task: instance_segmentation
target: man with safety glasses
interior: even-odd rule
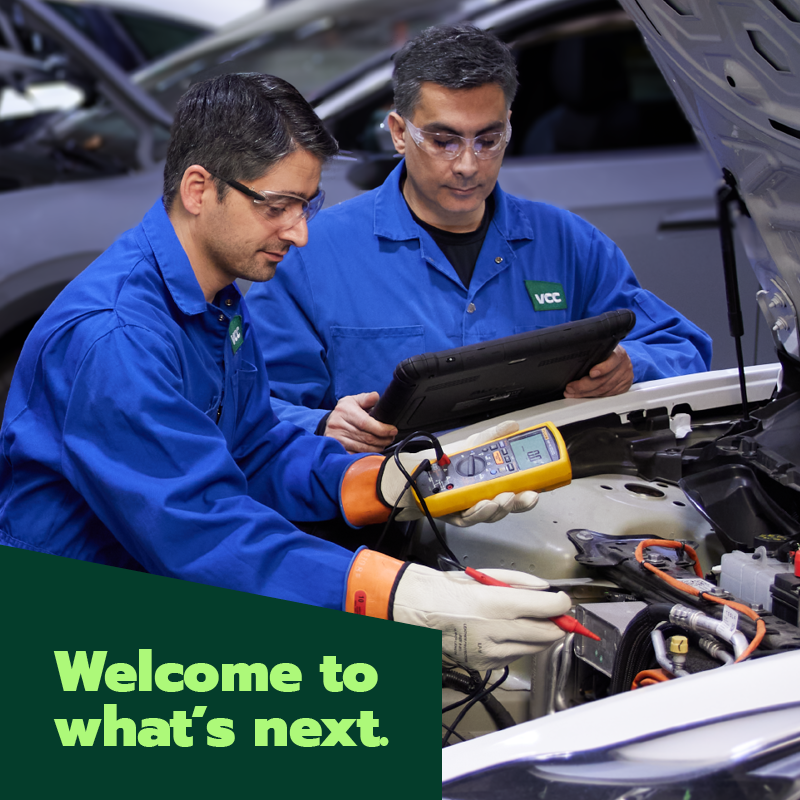
[[[353,529],[387,520],[395,504],[404,518],[421,516],[397,464],[381,456],[351,456],[333,439],[315,436],[274,416],[261,347],[235,280],[268,281],[290,248],[304,246],[308,237],[307,223],[321,205],[320,167],[338,148],[304,98],[285,81],[265,75],[224,75],[194,86],[178,103],[165,169],[164,193],[138,226],[125,234],[63,291],[35,326],[24,347],[13,378],[0,437],[0,544],[441,629],[444,654],[477,669],[490,669],[548,645],[564,633],[547,618],[566,613],[571,601],[533,576],[503,569],[496,577],[515,586],[499,593],[462,574],[410,565],[364,548],[356,553],[302,532],[287,520],[316,521],[342,516]],[[506,493],[455,514],[449,521],[457,526],[492,521],[534,506],[536,492]]]
[[[708,370],[712,351],[708,335],[640,286],[620,250],[593,226],[562,210],[505,194],[496,181],[511,134],[511,104],[517,89],[516,65],[509,49],[492,34],[468,25],[429,28],[402,48],[394,58],[394,111],[388,115],[388,128],[402,160],[380,188],[322,212],[314,224],[310,247],[292,252],[273,283],[253,289],[248,299],[256,328],[271,345],[266,354],[276,413],[314,432],[335,437],[352,452],[378,451],[394,439],[396,431],[367,414],[391,379],[394,368],[404,357],[465,345],[592,316],[620,307],[636,312],[636,328],[607,360],[567,387],[566,397],[606,396],[625,392],[633,382]]]

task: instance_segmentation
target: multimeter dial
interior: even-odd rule
[[[479,474],[484,470],[486,463],[480,456],[474,455],[470,455],[456,464],[456,469],[459,474],[466,477],[472,477]]]

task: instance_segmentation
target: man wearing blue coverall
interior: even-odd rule
[[[548,618],[568,611],[570,599],[533,576],[504,570],[501,579],[517,587],[499,592],[458,574],[408,564],[367,549],[354,553],[299,531],[288,519],[307,521],[343,516],[354,527],[381,522],[396,502],[404,515],[418,513],[397,465],[381,456],[352,457],[337,443],[278,420],[271,409],[263,355],[235,280],[268,281],[290,247],[307,243],[307,223],[323,200],[318,188],[322,164],[337,147],[303,97],[286,82],[264,75],[224,75],[192,87],[178,104],[165,169],[164,193],[137,227],[125,234],[66,288],[35,326],[24,347],[13,378],[2,427],[0,470],[0,544],[441,629],[444,653],[477,669],[493,668],[548,645],[563,634]],[[456,514],[456,525],[492,520],[533,507],[536,493],[504,494]]]
[[[467,25],[432,27],[404,46],[394,59],[395,111],[387,118],[395,147],[404,158],[380,188],[322,212],[314,223],[310,246],[290,253],[275,281],[253,289],[248,297],[258,335],[271,343],[266,354],[275,411],[282,418],[337,439],[351,452],[380,451],[397,433],[367,415],[402,359],[421,353],[465,345],[592,316],[613,309],[628,308],[636,312],[636,327],[607,360],[567,387],[566,397],[607,396],[627,391],[631,383],[707,370],[712,356],[709,336],[640,286],[620,250],[598,230],[569,212],[505,194],[496,181],[510,132],[510,106],[517,88],[516,67],[509,49],[493,35]]]

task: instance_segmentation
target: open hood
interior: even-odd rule
[[[800,4],[794,0],[744,0],[735,4],[718,0],[619,0],[637,26],[700,141],[712,159],[720,177],[737,190],[741,203],[736,226],[761,287],[757,301],[771,329],[778,354],[790,381],[800,372],[800,345],[798,341],[798,309],[800,305],[800,24]]]

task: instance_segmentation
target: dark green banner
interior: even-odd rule
[[[3,610],[2,684],[4,697],[3,794],[8,797],[42,797],[76,793],[84,797],[237,797],[314,798],[347,794],[355,797],[440,798],[441,639],[434,631],[0,546],[0,593]]]

